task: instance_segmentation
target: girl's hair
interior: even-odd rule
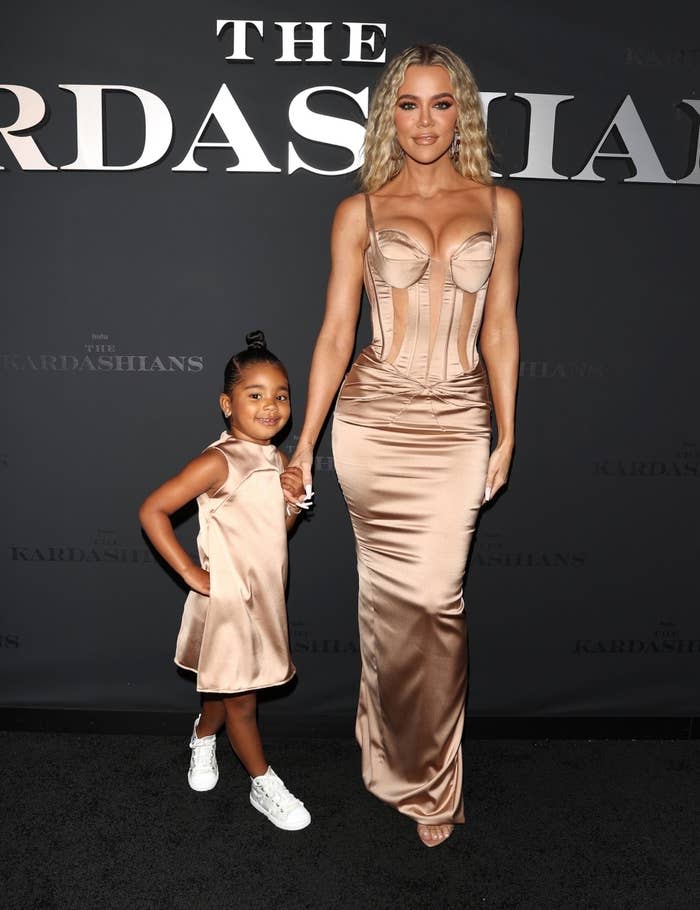
[[[250,365],[260,363],[267,363],[277,365],[286,373],[286,369],[279,359],[267,347],[264,334],[260,329],[247,334],[245,339],[247,348],[231,357],[226,366],[224,376],[224,385],[223,390],[226,395],[230,394],[234,385],[240,381],[242,369]]]
[[[403,156],[399,152],[394,121],[394,113],[399,89],[404,80],[406,69],[412,65],[440,65],[446,69],[450,77],[457,106],[456,130],[460,139],[458,154],[452,163],[458,173],[482,184],[491,184],[490,163],[491,148],[488,138],[478,89],[473,75],[463,59],[445,46],[434,44],[420,44],[409,47],[391,60],[385,69],[376,87],[370,108],[364,144],[364,163],[360,172],[361,190],[370,193],[378,190],[399,173],[403,166]]]

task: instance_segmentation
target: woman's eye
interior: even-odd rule
[[[400,109],[405,110],[411,110],[415,108],[415,103],[406,101],[399,104]]]
[[[436,107],[440,110],[445,110],[449,109],[452,105],[453,104],[449,101],[441,101],[436,104]]]

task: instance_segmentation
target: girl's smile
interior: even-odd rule
[[[235,438],[267,446],[273,437],[282,430],[288,421],[291,413],[288,378],[285,372],[279,365],[263,362],[250,364],[242,369],[239,381],[235,383],[229,395],[223,393],[220,397],[220,405],[229,422],[230,432]]]

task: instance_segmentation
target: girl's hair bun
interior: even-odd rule
[[[240,381],[242,369],[253,364],[264,363],[278,365],[286,374],[286,370],[278,358],[268,349],[264,333],[260,329],[246,334],[247,349],[232,356],[226,366],[225,370],[223,391],[226,395],[230,395],[234,385]]]
[[[255,331],[248,333],[245,338],[247,346],[249,350],[267,350],[267,346],[264,334],[261,330],[255,330]]]

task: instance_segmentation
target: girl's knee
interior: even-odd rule
[[[223,702],[227,718],[234,720],[254,720],[256,716],[256,699],[254,693],[249,693],[244,695],[225,697]]]

